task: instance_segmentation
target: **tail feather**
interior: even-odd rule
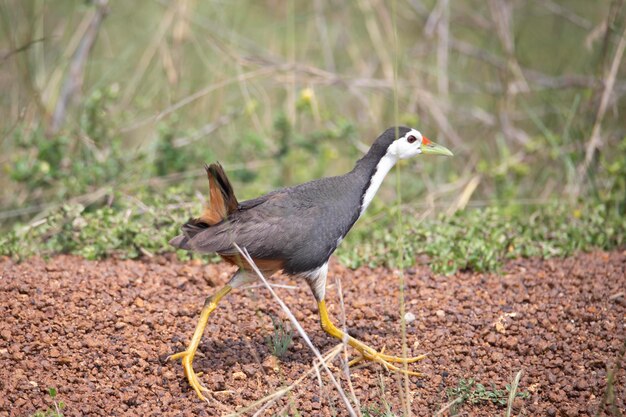
[[[190,239],[187,236],[183,235],[178,235],[169,241],[169,244],[174,247],[179,249],[190,250],[191,250],[190,244],[189,243]]]
[[[207,228],[210,227],[209,225],[196,219],[191,219],[181,227],[183,235],[190,239]]]
[[[210,226],[220,222],[237,209],[238,203],[231,184],[222,167],[219,163],[214,163],[205,167],[209,183],[209,201],[202,214],[197,220],[205,223]]]
[[[183,225],[181,229],[183,234],[172,239],[169,243],[173,246],[182,249],[191,250],[190,242],[193,237],[204,230],[214,225],[219,223],[225,219],[238,208],[239,204],[234,193],[232,186],[222,167],[218,162],[205,166],[209,183],[209,200],[202,213],[198,218],[193,218]]]
[[[210,226],[207,224],[192,218],[187,221],[181,228],[182,234],[177,236],[169,241],[169,244],[175,247],[180,249],[191,250],[190,242],[196,235],[204,230]]]

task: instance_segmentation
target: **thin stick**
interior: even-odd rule
[[[333,384],[338,391],[340,396],[344,402],[348,411],[351,416],[357,416],[344,391],[328,367],[325,363],[323,358],[319,352],[312,343],[309,337],[288,307],[276,293],[258,268],[250,256],[245,248],[240,248],[236,243],[232,243],[236,248],[253,269],[253,270],[266,287],[272,296],[281,307],[289,319],[292,324],[317,358],[322,364]]]
[[[399,299],[402,352],[403,358],[408,358],[408,352],[406,332],[405,309],[405,280],[403,268],[404,268],[404,236],[402,212],[398,209],[398,215],[396,231],[397,232],[398,260],[399,276],[398,274],[399,294]],[[394,123],[397,127],[399,123],[398,71],[399,67],[398,57],[399,55],[398,46],[397,19],[397,1],[394,0],[392,4],[393,50],[393,83],[394,87],[393,91],[394,105]],[[405,362],[403,367],[405,372],[402,378],[403,382],[404,396],[400,396],[404,406],[404,416],[411,417],[412,411],[410,406],[411,402],[411,396],[408,371],[408,363]],[[399,208],[402,203],[402,197],[401,174],[399,169],[396,170],[396,192],[397,196],[396,203]]]
[[[74,54],[53,115],[51,126],[51,133],[56,133],[60,128],[65,118],[67,108],[70,102],[82,85],[83,80],[85,63],[94,44],[101,25],[108,12],[108,0],[98,0],[96,3],[96,11],[90,23],[88,28],[80,42],[77,49]]]
[[[575,185],[575,196],[579,195],[582,188],[584,177],[587,174],[589,167],[596,152],[602,145],[602,140],[600,136],[601,125],[604,118],[611,94],[613,90],[620,65],[626,45],[626,25],[618,45],[608,74],[606,79],[605,86],[592,131],[591,136],[585,154],[585,158],[583,162],[578,168],[578,180]]]
[[[601,401],[595,414],[595,417],[598,417],[604,409],[610,397],[613,396],[613,403],[614,401],[614,391],[615,377],[619,372],[621,368],[623,359],[626,353],[626,338],[616,360],[615,365],[608,373],[607,378],[606,388]],[[612,405],[615,407],[615,404]],[[616,413],[613,415],[617,415]]]
[[[449,90],[448,65],[449,51],[449,29],[450,11],[449,0],[440,0],[442,9],[441,14],[441,18],[437,25],[437,34],[438,38],[437,43],[437,61],[438,69],[437,73],[438,89],[439,94],[445,98],[447,98]]]
[[[511,387],[508,400],[508,404],[506,413],[506,417],[511,417],[512,409],[521,377],[523,373],[521,369],[520,369],[516,375],[511,385]]]
[[[11,57],[12,55],[20,53],[25,51],[32,47],[32,46],[44,41],[45,39],[44,37],[40,37],[42,38],[30,40],[18,47],[11,49],[7,51],[3,51],[0,55],[0,61],[4,61]]]
[[[462,402],[463,401],[462,397],[459,397],[455,399],[446,404],[443,408],[438,411],[435,416],[439,416],[441,415],[450,408],[454,405]]]
[[[357,412],[359,413],[359,417],[362,417],[360,402],[358,400],[355,393],[351,378],[349,362],[348,358],[347,345],[344,341],[343,346],[344,360],[342,366],[352,398],[357,407]],[[341,309],[341,315],[342,329],[347,336],[348,332],[346,321],[345,307],[343,293],[342,289],[341,280],[336,275],[335,280],[337,288],[337,292],[339,296],[340,305]]]
[[[134,97],[140,82],[145,78],[145,74],[148,68],[159,48],[176,15],[176,8],[174,5],[168,9],[163,17],[157,30],[156,30],[151,42],[144,51],[125,90],[125,93],[122,98],[120,107],[123,109],[127,107],[130,102]]]

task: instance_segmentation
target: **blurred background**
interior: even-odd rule
[[[400,165],[396,179],[388,178],[364,222],[378,225],[391,207],[411,219],[487,207],[529,215],[538,207],[557,204],[570,210],[574,219],[584,216],[589,204],[602,205],[602,213],[624,214],[626,197],[626,69],[624,62],[626,8],[624,0],[431,0],[326,0],[204,1],[193,0],[89,1],[1,0],[0,5],[0,147],[0,219],[3,230],[22,230],[4,245],[14,244],[37,227],[44,241],[61,230],[83,230],[87,213],[98,211],[104,229],[152,216],[150,225],[119,238],[132,240],[138,256],[159,248],[147,244],[159,228],[167,231],[157,238],[162,246],[181,220],[197,211],[207,187],[203,164],[219,160],[228,171],[240,201],[279,187],[348,171],[381,132],[396,123],[417,128],[429,138],[454,150],[455,158],[415,158]],[[65,238],[60,251],[74,251],[72,238]]]

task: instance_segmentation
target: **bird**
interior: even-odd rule
[[[209,197],[199,217],[189,219],[181,228],[181,233],[169,242],[175,248],[206,254],[216,253],[227,262],[238,267],[228,283],[206,299],[191,340],[185,350],[170,356],[170,360],[181,360],[185,376],[199,398],[206,401],[203,392],[210,392],[201,383],[193,367],[193,361],[210,315],[217,307],[221,299],[233,290],[257,279],[252,267],[240,254],[239,248],[245,249],[253,262],[266,278],[280,271],[288,275],[303,278],[309,286],[317,303],[321,327],[329,335],[345,342],[359,352],[360,357],[351,363],[367,360],[379,363],[388,370],[415,375],[421,374],[393,365],[413,363],[423,359],[424,355],[407,358],[390,356],[367,345],[336,327],[331,320],[325,302],[325,292],[329,259],[345,236],[366,210],[387,174],[399,160],[411,158],[418,155],[453,155],[449,149],[430,140],[415,129],[403,126],[387,128],[373,143],[366,154],[358,160],[351,171],[343,175],[322,178],[294,186],[279,189],[250,200],[238,202],[230,182],[220,163],[205,165],[209,186]]]

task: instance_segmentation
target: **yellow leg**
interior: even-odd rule
[[[168,360],[182,359],[182,363],[184,371],[189,383],[201,400],[206,400],[201,391],[208,391],[208,389],[201,384],[198,378],[198,374],[195,373],[192,366],[194,357],[202,337],[210,315],[215,309],[221,299],[233,289],[230,285],[225,285],[215,294],[207,298],[201,313],[200,318],[193,335],[191,341],[186,350],[169,356]]]
[[[387,369],[390,370],[417,376],[423,376],[419,373],[400,368],[390,363],[400,363],[404,364],[413,363],[424,359],[427,355],[422,355],[415,357],[405,358],[387,355],[372,348],[366,345],[360,341],[348,335],[336,327],[331,321],[328,314],[324,300],[321,300],[318,304],[321,326],[324,331],[330,335],[340,340],[345,341],[362,355],[362,358],[351,361],[351,365],[357,363],[363,359],[379,363]]]

